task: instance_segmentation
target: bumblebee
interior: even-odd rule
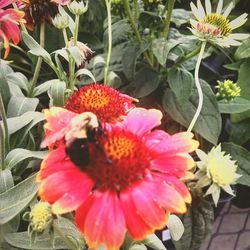
[[[101,125],[97,118],[92,112],[86,112],[76,117],[71,121],[71,125],[69,130],[64,137],[66,146],[66,153],[74,164],[78,166],[82,171],[90,164],[89,145],[90,143],[94,144],[98,146],[98,139],[103,133]]]

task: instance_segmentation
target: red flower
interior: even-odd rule
[[[82,113],[87,111],[92,112],[96,115],[101,122],[114,122],[121,119],[122,117],[126,115],[129,110],[134,107],[133,102],[137,102],[138,100],[124,94],[122,94],[118,91],[108,86],[103,85],[99,84],[90,84],[92,85],[85,86],[81,88],[72,95],[68,100],[65,106],[65,108],[74,112],[78,113]]]
[[[9,0],[0,0],[0,39],[2,40],[4,48],[5,48],[4,58],[8,58],[7,57],[10,51],[10,48],[9,41],[12,40],[14,44],[18,44],[20,41],[20,31],[18,25],[20,21],[24,21],[22,19],[24,15],[24,12],[15,10],[13,9],[5,9],[7,10],[1,9],[9,5],[12,2]]]
[[[85,168],[81,168],[72,162],[66,152],[65,145],[61,144],[57,149],[50,152],[47,158],[43,161],[37,180],[41,182],[39,194],[42,199],[52,204],[52,211],[57,214],[67,213],[76,210],[75,223],[82,232],[90,249],[94,249],[102,244],[109,250],[118,250],[124,239],[126,231],[136,240],[142,240],[148,234],[165,227],[168,213],[184,213],[186,209],[186,203],[191,203],[191,197],[187,188],[179,179],[192,175],[189,171],[195,163],[187,153],[195,150],[198,146],[198,142],[192,139],[192,134],[185,132],[176,134],[171,136],[161,130],[150,131],[161,123],[162,113],[154,109],[148,110],[140,108],[136,108],[131,110],[121,123],[114,125],[103,125],[104,135],[100,135],[97,145],[89,145],[90,162]],[[51,129],[54,139],[62,138],[67,132],[70,120],[75,117],[74,113],[60,108],[52,108],[46,127]],[[45,145],[50,141],[45,138]]]

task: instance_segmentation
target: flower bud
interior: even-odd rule
[[[53,25],[58,29],[63,29],[67,28],[69,24],[69,20],[68,16],[63,16],[59,14],[58,13],[52,21]]]
[[[223,99],[227,101],[231,101],[236,97],[240,96],[241,90],[240,86],[236,83],[230,80],[226,80],[223,82],[218,81],[218,85],[215,87],[219,90],[218,91],[216,94],[216,96],[218,100],[222,100]]]
[[[76,0],[72,2],[68,5],[68,7],[71,13],[73,13],[75,15],[81,15],[85,13],[88,9],[88,1],[85,5],[84,1],[77,2]]]
[[[52,217],[51,206],[46,202],[39,202],[31,209],[30,216],[30,226],[31,226],[33,231],[41,233],[42,232],[47,228],[50,223],[52,219]]]

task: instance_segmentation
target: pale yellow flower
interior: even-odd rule
[[[247,20],[247,14],[245,13],[241,15],[235,19],[231,21],[228,19],[228,15],[229,15],[234,6],[232,1],[223,11],[223,0],[219,0],[216,11],[213,12],[210,0],[205,0],[205,9],[202,5],[200,0],[197,0],[197,7],[192,1],[190,5],[193,14],[197,20],[191,19],[190,22],[192,26],[190,29],[192,33],[196,36],[202,41],[207,41],[218,45],[222,47],[238,46],[242,43],[240,41],[245,39],[249,37],[249,34],[241,33],[232,33],[234,29],[235,29],[243,25]]]
[[[197,162],[198,170],[195,175],[195,179],[198,179],[196,186],[197,188],[201,188],[210,185],[210,186],[204,196],[211,194],[216,206],[219,199],[221,188],[226,192],[230,194],[230,195],[234,195],[233,191],[230,185],[236,183],[236,181],[241,175],[236,173],[237,168],[236,161],[232,160],[230,155],[225,155],[225,152],[221,151],[221,146],[220,143],[217,147],[213,147],[209,153],[207,154],[201,150],[197,149],[196,152],[201,161]]]

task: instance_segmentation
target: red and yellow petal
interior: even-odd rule
[[[199,142],[193,139],[192,140],[193,134],[189,132],[181,132],[176,134],[175,134],[167,138],[166,138],[157,144],[155,144],[153,149],[158,153],[161,154],[166,154],[171,155],[181,153],[188,153],[192,152],[199,147]],[[150,141],[148,142],[149,146],[150,146]]]
[[[46,131],[46,136],[44,140],[41,145],[41,147],[45,147],[56,142],[57,141],[63,138],[69,126],[70,122],[77,114],[65,109],[58,107],[52,107],[52,108],[44,110],[45,118],[47,122],[44,126],[44,127]]]
[[[42,181],[39,190],[39,195],[41,199],[46,201],[52,204],[52,211],[57,214],[60,214],[70,212],[76,209],[86,200],[90,193],[93,186],[93,182],[87,175],[76,168],[75,170],[62,171],[49,175],[46,179]]]
[[[130,131],[135,134],[139,136],[142,136],[161,124],[162,115],[161,111],[154,109],[149,109],[149,110],[142,108],[133,108],[128,114],[122,125],[125,129]]]
[[[106,249],[113,250],[119,250],[124,240],[126,230],[124,214],[122,209],[118,198],[116,193],[108,192],[103,192],[95,191],[92,197],[76,211],[76,215],[75,220],[77,225],[83,233],[89,248],[94,249],[101,245],[105,245]]]
[[[148,225],[139,214],[136,209],[134,201],[132,197],[130,188],[127,189],[120,194],[120,200],[121,204],[124,214],[126,222],[126,226],[129,233],[132,237],[133,239],[137,240],[141,240],[145,239],[148,234],[152,234],[155,231],[154,228]]]

